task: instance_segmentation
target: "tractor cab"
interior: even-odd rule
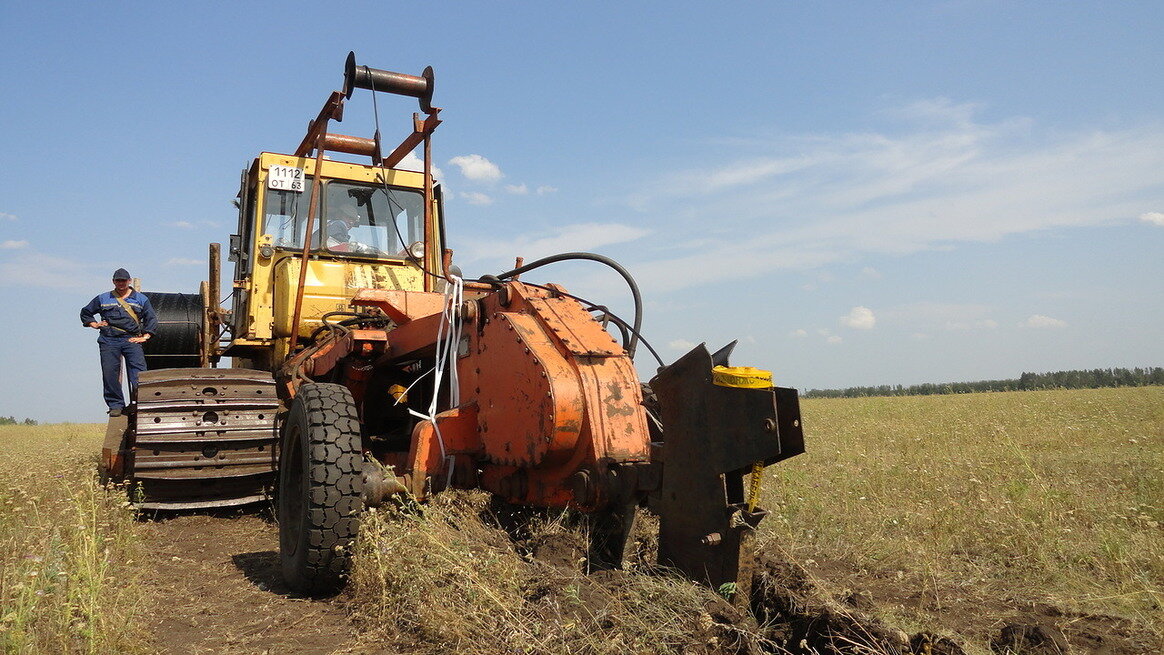
[[[427,138],[440,122],[426,98],[431,95],[432,71],[416,77],[397,74],[390,81],[374,77],[385,72],[349,64],[344,93],[333,92],[294,154],[261,153],[243,173],[237,202],[239,210],[237,234],[231,235],[229,258],[235,264],[232,313],[225,319],[232,337],[221,354],[235,358],[237,367],[271,370],[316,336],[327,319],[351,310],[350,302],[359,289],[430,291],[443,286],[446,273],[440,191],[433,183]],[[341,121],[344,98],[357,86],[419,97],[427,118],[413,115],[413,132],[389,156],[381,156],[379,133],[370,139],[327,132],[329,120]],[[424,172],[394,168],[403,158],[420,144],[424,144]],[[363,157],[365,163],[336,160],[335,154]]]

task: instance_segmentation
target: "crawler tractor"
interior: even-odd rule
[[[229,259],[235,264],[231,310],[219,307],[218,244],[210,246],[210,275],[198,294],[150,294],[163,326],[147,350],[150,370],[143,374],[127,416],[111,420],[103,456],[105,474],[129,481],[134,501],[143,509],[168,510],[238,505],[276,499],[283,572],[293,588],[321,594],[342,585],[361,510],[400,495],[421,501],[448,488],[481,488],[506,503],[547,508],[570,508],[590,517],[590,565],[616,568],[623,558],[636,507],[647,504],[660,518],[659,561],[714,587],[733,582],[740,598],[747,598],[748,538],[766,512],[755,504],[763,467],[803,452],[797,392],[773,386],[763,372],[728,366],[729,347],[712,354],[702,345],[660,370],[647,386],[641,385],[632,361],[640,340],[641,300],[631,275],[611,259],[587,253],[565,253],[471,280],[462,278],[446,245],[440,189],[432,178],[430,139],[441,120],[431,101],[435,82],[431,67],[417,77],[358,65],[349,53],[342,92],[334,91],[291,154],[261,153],[242,174],[237,233],[230,237]],[[418,98],[410,135],[385,156],[378,131],[372,139],[330,132],[356,88]],[[554,284],[533,284],[518,276],[563,260],[587,260],[614,268],[627,280],[635,315],[626,321]],[[398,169],[401,160],[420,146],[424,172]],[[225,355],[234,367],[216,367]]]

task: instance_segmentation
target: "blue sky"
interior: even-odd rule
[[[742,340],[733,362],[773,369],[779,382],[800,389],[1017,377],[1023,371],[1164,364],[1164,88],[1159,84],[1164,7],[1156,3],[955,2],[919,3],[438,3],[403,5],[392,3],[4,3],[0,8],[0,119],[6,127],[0,170],[0,293],[11,327],[0,347],[0,414],[56,421],[98,421],[103,410],[94,332],[81,329],[76,313],[124,265],[150,290],[193,292],[204,275],[206,245],[232,233],[238,173],[260,150],[291,151],[330,91],[340,86],[347,51],[371,66],[415,74],[432,64],[437,78],[434,104],[445,108],[433,143],[456,260],[469,276],[505,270],[516,255],[532,258],[567,250],[590,250],[618,258],[637,276],[647,302],[645,335],[669,361],[694,344]],[[535,275],[629,314],[629,299],[621,280],[595,265],[549,267]],[[391,142],[407,132],[414,101],[387,96],[379,101],[381,129]],[[339,132],[371,136],[372,100],[365,91],[350,100]],[[644,352],[637,363],[647,376],[654,366]]]

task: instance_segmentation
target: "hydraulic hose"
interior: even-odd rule
[[[632,294],[634,305],[634,320],[631,329],[631,336],[626,348],[628,356],[633,359],[637,346],[640,332],[642,317],[642,300],[637,284],[632,276],[622,265],[610,258],[599,254],[584,252],[569,252],[546,257],[498,275],[491,277],[498,280],[503,280],[546,265],[563,261],[574,260],[586,260],[598,262],[607,265],[619,273],[629,285]],[[490,279],[486,277],[482,281]]]

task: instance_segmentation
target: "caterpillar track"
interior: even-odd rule
[[[268,372],[246,369],[187,368],[146,371],[140,375],[135,402],[125,416],[111,419],[104,452],[104,467],[109,477],[130,482],[132,501],[140,509],[171,510],[235,506],[266,500],[274,484],[277,461],[276,417],[280,405],[272,376]]]

